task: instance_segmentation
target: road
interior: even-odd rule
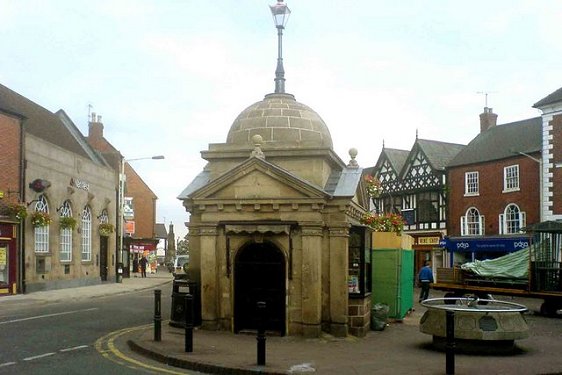
[[[152,324],[154,312],[154,293],[151,289],[122,295],[54,303],[37,303],[3,304],[0,313],[0,374],[120,374],[161,373],[158,369],[161,365],[155,363],[154,366],[138,366],[131,362],[124,361],[106,346],[116,336],[116,332],[123,331],[130,327]],[[170,295],[171,285],[164,285],[162,289],[163,320],[169,318]],[[126,355],[145,363],[150,362],[127,351]],[[149,326],[145,329],[153,329]]]

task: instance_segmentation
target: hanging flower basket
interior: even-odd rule
[[[377,232],[394,232],[398,234],[401,234],[405,223],[404,219],[399,215],[390,213],[386,214],[376,214],[369,212],[364,215],[361,219],[361,223],[368,226]]]
[[[48,213],[40,212],[34,212],[31,216],[31,224],[35,227],[41,227],[48,226],[51,222],[52,220]]]
[[[77,224],[77,220],[73,217],[61,217],[59,221],[59,225],[61,229],[70,229],[74,230]]]
[[[19,221],[20,221],[24,220],[27,216],[27,206],[23,203],[16,203],[14,204],[9,204],[7,208],[8,210],[8,214],[13,217],[14,217]]]
[[[378,198],[381,194],[383,190],[382,187],[381,182],[375,177],[370,175],[366,175],[364,178],[366,185],[366,189],[369,196],[373,198]]]
[[[114,227],[112,224],[108,223],[102,223],[101,225],[100,223],[98,228],[100,236],[104,237],[108,237],[110,234],[114,232]]]

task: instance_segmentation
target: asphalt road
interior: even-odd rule
[[[131,362],[124,361],[108,348],[107,344],[112,333],[145,324],[152,324],[154,311],[154,292],[149,290],[115,296],[94,298],[86,300],[52,303],[33,303],[3,304],[0,313],[0,374],[119,374],[160,373],[157,363],[153,369],[135,365]],[[162,295],[163,319],[169,319],[170,294],[165,287]],[[134,358],[135,354],[129,352],[125,354]],[[145,364],[149,360],[139,358]]]

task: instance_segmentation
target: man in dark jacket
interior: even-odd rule
[[[148,262],[148,261],[146,257],[147,256],[143,256],[141,260],[140,259],[141,273],[141,277],[146,277],[146,270]]]
[[[426,261],[424,265],[420,271],[418,275],[418,280],[421,287],[421,291],[419,299],[419,302],[429,298],[429,294],[430,284],[434,282],[433,276],[433,272],[430,265],[430,261]]]

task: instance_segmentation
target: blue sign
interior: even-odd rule
[[[529,247],[530,243],[530,239],[527,237],[510,237],[506,238],[490,237],[474,238],[458,237],[448,238],[446,237],[440,241],[440,246],[445,248],[449,251],[458,252],[491,252],[495,251],[502,252],[511,252],[523,249]]]

